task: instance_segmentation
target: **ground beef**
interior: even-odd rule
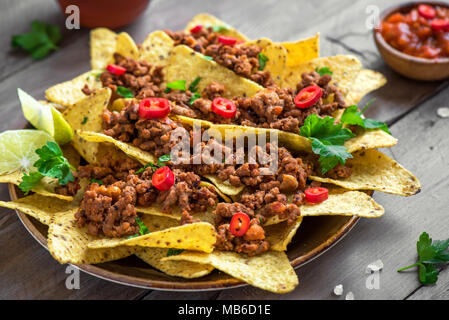
[[[217,40],[221,34],[212,30],[212,28],[203,28],[199,33],[192,34],[181,31],[174,32],[169,30],[164,30],[174,41],[175,45],[185,45],[200,53],[213,58],[216,62],[225,67],[232,70],[239,75],[254,81],[265,87],[270,86],[274,84],[269,71],[259,71],[259,62],[258,55],[262,49],[255,45],[224,45]]]
[[[159,66],[153,66],[145,61],[137,61],[131,58],[124,57],[117,53],[114,53],[114,63],[123,67],[127,70],[124,74],[118,76],[111,73],[106,70],[100,75],[100,79],[104,87],[108,87],[112,89],[115,98],[119,98],[122,97],[117,94],[117,86],[121,86],[129,89],[133,92],[133,96],[138,99],[142,99],[148,97],[152,97],[159,96],[162,91],[161,85],[163,82],[163,67]],[[90,91],[88,88],[82,91],[87,95]]]
[[[334,168],[323,174],[321,168],[319,161],[319,156],[314,154],[301,154],[302,157],[312,173],[311,175],[320,176],[329,178],[334,179],[345,179],[351,177],[352,171],[349,164],[347,163],[343,165],[339,163]]]
[[[55,187],[55,191],[58,195],[59,194],[67,196],[75,196],[77,192],[80,188],[79,180],[75,177],[75,181],[71,182],[69,182],[65,185],[63,185]],[[74,176],[76,176],[76,173],[74,173]]]
[[[158,157],[166,154],[170,154],[171,149],[179,141],[170,141],[170,136],[179,126],[167,118],[161,119],[140,119],[138,115],[139,105],[133,101],[127,101],[125,108],[119,112],[112,112],[106,109],[103,113],[103,128],[105,134],[124,142],[129,142],[141,149],[152,153]]]

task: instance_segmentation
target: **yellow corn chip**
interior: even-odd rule
[[[174,276],[190,279],[194,278],[198,278],[206,275],[210,273],[214,270],[214,267],[210,265],[186,261],[162,261],[161,259],[166,257],[170,249],[158,248],[143,248],[138,250],[135,254],[139,258],[153,267],[169,275]]]
[[[215,185],[218,190],[226,195],[230,196],[234,196],[239,194],[243,191],[244,187],[245,186],[236,187],[230,184],[229,180],[223,181],[218,178],[218,176],[214,175],[205,175],[204,177],[208,179]]]
[[[226,251],[215,251],[211,253],[184,252],[179,255],[163,258],[163,261],[188,261],[211,265],[220,270],[236,278],[244,281],[253,286],[269,291],[277,293],[286,293],[292,291],[298,284],[298,279],[295,272],[291,266],[289,260],[284,252],[270,251],[252,257],[242,254]]]
[[[374,130],[363,130],[355,137],[345,142],[344,146],[347,148],[349,153],[353,153],[360,150],[380,148],[391,147],[397,144],[398,140],[391,135],[380,129]]]
[[[370,149],[354,154],[354,158],[347,161],[347,165],[351,168],[352,172],[351,177],[344,179],[334,179],[312,176],[309,179],[332,184],[351,190],[375,190],[383,192],[405,196],[410,196],[418,193],[421,189],[421,185],[418,179],[411,173],[395,161],[382,153],[374,149]]]
[[[168,218],[180,221],[182,216],[182,212],[180,208],[176,207],[172,208],[171,213],[165,213],[160,205],[155,204],[150,207],[136,207],[136,211],[140,213]],[[213,209],[203,212],[193,213],[192,215],[194,219],[198,219],[203,222],[207,222],[214,225],[214,218]]]
[[[161,31],[156,31],[149,34],[144,41],[141,46],[140,51],[140,55],[139,60],[144,60],[148,62],[153,65],[165,66],[168,58],[170,54],[174,47],[174,42],[165,32]]]
[[[103,88],[105,89],[98,90],[91,95],[86,97],[72,106],[63,113],[63,116],[72,128],[75,131],[80,129],[84,130],[97,132],[102,131],[102,116],[103,110],[107,108],[111,96],[111,92],[109,88]],[[97,162],[96,160],[96,156],[98,152],[99,144],[86,141],[76,134],[72,143],[75,148],[88,162],[93,163]]]
[[[290,225],[286,222],[284,222],[269,226],[265,227],[266,236],[266,240],[271,244],[271,250],[278,251],[287,251],[287,245],[289,244],[296,233],[303,219],[302,217],[298,217],[296,221]]]
[[[191,29],[197,25],[201,25],[204,27],[210,27],[208,26],[217,27],[224,27],[219,32],[224,35],[233,37],[237,39],[247,41],[248,38],[230,26],[226,23],[215,17],[209,14],[205,13],[200,13],[193,18],[187,25],[184,32],[190,32]]]
[[[136,250],[136,248],[130,247],[123,247],[100,249],[89,249],[87,244],[99,238],[88,234],[86,228],[78,228],[74,216],[77,209],[73,209],[68,211],[56,214],[51,220],[48,235],[47,245],[50,252],[55,259],[61,263],[84,264],[93,264],[116,260],[132,255]]]
[[[93,69],[105,69],[107,65],[114,62],[113,55],[115,51],[117,39],[117,34],[114,32],[106,28],[97,28],[90,31],[90,45],[91,67]]]
[[[210,223],[200,222],[170,228],[155,232],[151,232],[148,234],[132,238],[106,239],[95,240],[89,243],[89,248],[111,248],[119,246],[133,246],[150,247],[163,248],[184,249],[208,252],[212,252],[216,239],[216,232],[214,227]]]
[[[318,32],[315,36],[305,39],[300,40],[296,42],[285,42],[279,43],[287,50],[287,60],[286,62],[287,66],[291,67],[308,61],[319,57],[320,51],[319,42],[319,38],[320,34]]]
[[[202,77],[198,87],[198,92],[200,92],[213,80],[226,86],[226,90],[224,97],[228,98],[237,97],[252,96],[263,87],[252,81],[237,75],[232,71],[218,64],[214,61],[206,60],[203,55],[194,51],[188,47],[183,45],[179,45],[174,48],[167,62],[167,66],[165,69],[165,78],[166,82],[172,82],[178,80],[186,80],[187,84],[192,82],[198,77]]]
[[[45,91],[46,98],[50,101],[67,107],[71,106],[81,100],[86,98],[86,96],[81,90],[86,84],[91,90],[102,88],[102,84],[100,80],[97,75],[101,73],[101,70],[91,70],[69,81],[64,82],[58,84],[51,87]]]
[[[52,217],[57,213],[66,211],[74,207],[70,202],[55,198],[50,197],[46,197],[38,194],[33,194],[11,202],[0,201],[0,206],[3,207],[8,208],[19,211],[33,217],[45,225],[49,225]]]
[[[346,98],[346,102],[350,105],[357,105],[361,101],[364,96],[373,91],[383,86],[387,83],[385,76],[378,72],[371,70],[365,69],[360,71],[349,93]]]
[[[137,60],[138,60],[139,56],[139,50],[137,46],[134,41],[128,33],[124,32],[121,32],[117,37],[117,39],[115,49],[115,53],[117,53],[125,57],[130,58]]]

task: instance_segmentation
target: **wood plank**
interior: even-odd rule
[[[402,119],[391,128],[393,135],[399,138],[399,144],[388,153],[407,168],[416,174],[423,186],[422,192],[410,198],[406,198],[375,192],[374,199],[385,207],[386,212],[384,217],[374,220],[363,219],[344,239],[328,252],[297,271],[300,281],[299,287],[291,293],[282,296],[264,292],[250,287],[222,292],[218,299],[338,299],[330,293],[335,285],[343,284],[346,292],[351,290],[357,299],[405,299],[420,286],[416,272],[396,273],[397,268],[415,263],[416,255],[416,242],[423,231],[428,232],[435,239],[447,239],[447,226],[449,222],[447,211],[449,200],[447,193],[449,186],[449,173],[447,169],[449,165],[449,119],[437,118],[436,111],[440,106],[447,106],[449,91],[445,90]],[[380,290],[367,290],[365,283],[368,275],[364,273],[366,265],[380,258],[385,266],[380,275]],[[441,272],[441,280],[437,286],[419,290],[417,297],[447,297],[448,269]]]

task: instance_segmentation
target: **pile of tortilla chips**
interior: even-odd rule
[[[79,196],[65,197],[56,194],[49,183],[44,182],[32,194],[11,202],[0,202],[0,206],[18,210],[35,218],[48,227],[48,250],[59,263],[94,264],[115,260],[135,255],[153,267],[169,275],[186,278],[199,278],[217,269],[254,286],[277,293],[288,293],[298,285],[298,279],[285,253],[288,245],[299,229],[304,216],[340,215],[374,218],[383,216],[384,209],[367,194],[365,190],[375,190],[405,196],[416,194],[421,187],[417,178],[399,164],[375,149],[395,145],[398,140],[380,130],[361,131],[345,145],[354,158],[348,161],[353,173],[350,178],[339,180],[314,176],[310,179],[329,184],[329,199],[319,205],[305,205],[301,207],[301,215],[293,225],[275,217],[266,221],[266,235],[272,250],[256,256],[214,250],[216,232],[213,223],[213,210],[194,216],[202,222],[179,226],[181,213],[175,210],[170,214],[165,214],[158,207],[136,208],[150,232],[136,237],[115,239],[89,235],[87,230],[76,225],[74,214],[79,206]],[[90,163],[96,163],[106,151],[114,150],[117,157],[131,157],[144,164],[155,161],[154,155],[102,134],[102,113],[105,108],[117,109],[124,105],[121,99],[112,101],[110,88],[103,88],[98,76],[113,59],[115,51],[126,57],[148,61],[151,65],[164,65],[164,81],[169,82],[181,79],[189,83],[198,77],[202,79],[199,90],[211,81],[216,81],[225,85],[227,97],[252,96],[264,88],[252,81],[241,77],[224,67],[183,45],[175,47],[172,39],[164,31],[156,31],[149,34],[139,47],[127,33],[117,33],[100,27],[91,31],[90,48],[92,70],[84,73],[72,80],[58,84],[46,90],[46,98],[57,106],[76,134],[70,148],[64,148],[64,156],[79,163],[80,156]],[[386,81],[382,75],[374,71],[364,69],[356,57],[345,55],[330,57],[319,57],[319,34],[300,41],[278,43],[266,38],[250,40],[230,26],[210,15],[200,13],[186,26],[187,31],[195,25],[223,26],[221,33],[246,41],[242,45],[254,44],[262,48],[262,53],[268,57],[266,67],[279,87],[294,87],[301,79],[301,73],[320,67],[329,67],[333,72],[333,80],[344,93],[349,104],[356,104],[368,93],[384,85]],[[310,151],[310,141],[296,134],[278,131],[279,143],[292,151]],[[232,201],[242,190],[208,175],[204,184],[215,186],[224,201]],[[274,130],[213,124],[203,120],[201,125],[221,131],[232,129],[237,136],[246,130],[267,134]],[[20,184],[20,174],[0,176],[0,182]],[[86,85],[95,92],[87,97],[80,90]],[[190,124],[194,120],[184,117],[173,117],[179,122]]]

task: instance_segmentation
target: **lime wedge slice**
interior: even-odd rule
[[[25,92],[19,88],[18,91],[18,95],[22,106],[22,110],[25,117],[33,126],[50,134],[55,140],[60,145],[70,142],[73,138],[73,131],[69,124],[65,120],[62,115],[54,106],[49,103],[41,103],[36,100]]]
[[[12,130],[6,131],[0,134],[0,150],[2,150],[2,156],[0,159],[0,175],[11,173],[18,170],[32,171],[33,165],[40,157],[35,152],[35,150],[42,147],[49,141],[54,141],[54,139],[47,133],[43,131],[30,129],[28,130]]]

